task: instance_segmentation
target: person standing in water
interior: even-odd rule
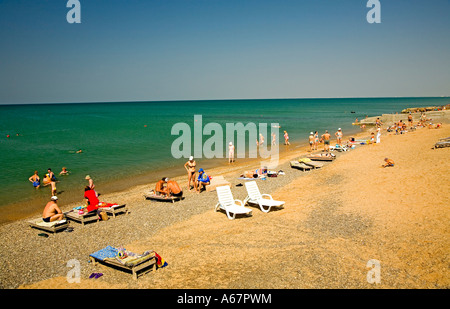
[[[38,171],[35,171],[33,175],[29,178],[29,181],[32,182],[33,185],[37,190],[40,186],[40,177],[38,175]]]

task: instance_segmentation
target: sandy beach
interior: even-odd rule
[[[186,191],[187,176],[176,179],[184,189],[186,198],[176,203],[161,203],[145,200],[143,196],[154,184],[136,187],[128,190],[102,196],[103,200],[128,204],[130,213],[106,221],[84,225],[70,223],[74,229],[72,233],[61,232],[46,238],[38,236],[39,231],[30,228],[25,219],[1,227],[3,253],[0,257],[0,280],[2,288],[52,289],[121,288],[170,289],[187,288],[218,289],[253,288],[257,289],[350,288],[364,289],[379,288],[450,288],[448,265],[449,237],[449,148],[431,149],[440,138],[450,137],[450,126],[446,124],[440,129],[423,128],[397,136],[384,130],[380,144],[357,146],[355,150],[337,154],[337,159],[316,170],[304,172],[289,167],[289,160],[308,154],[309,145],[285,152],[278,169],[285,171],[285,175],[257,181],[260,190],[286,202],[284,209],[264,213],[253,206],[253,217],[240,217],[232,221],[222,212],[213,211],[218,197],[215,191],[198,194]],[[87,259],[90,254],[109,245],[120,246],[137,253],[154,249],[169,265],[149,273],[136,280],[128,273],[100,265],[93,266]],[[234,198],[243,200],[246,195],[245,186],[235,186],[244,181],[237,178],[245,170],[259,166],[247,162],[209,170],[211,176],[222,175],[231,183]],[[75,258],[81,263],[81,283],[69,283],[65,277],[68,271],[67,262]],[[370,269],[367,264],[371,259],[380,262],[381,283],[369,283],[366,276]],[[395,167],[381,168],[385,156],[394,159]],[[104,273],[99,279],[88,279],[92,272]],[[366,130],[355,137],[369,136]],[[64,211],[77,205],[65,205]]]

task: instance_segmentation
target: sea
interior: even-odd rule
[[[273,123],[279,125],[280,144],[284,143],[283,132],[287,130],[292,146],[306,144],[310,131],[318,131],[321,136],[327,129],[332,135],[341,127],[345,137],[360,131],[360,127],[351,125],[355,120],[390,113],[399,113],[407,107],[435,106],[448,104],[450,98],[434,97],[430,98],[344,98],[298,99],[221,100],[82,103],[20,104],[0,104],[0,225],[32,214],[43,208],[49,199],[51,191],[48,186],[36,190],[28,179],[37,170],[42,180],[49,167],[57,177],[56,186],[61,205],[77,201],[84,204],[83,195],[86,175],[90,175],[100,193],[106,193],[126,189],[132,186],[150,184],[163,176],[172,177],[185,174],[184,164],[190,154],[194,154],[196,145],[192,142],[191,149],[182,149],[182,158],[174,155],[173,146],[182,133],[173,128],[190,128],[190,136],[194,136],[196,120],[201,117],[201,129],[211,123],[220,125],[225,133],[227,124],[254,124],[259,128],[259,124],[267,124],[269,133]],[[195,158],[198,167],[210,168],[228,162],[225,157],[228,141],[223,133],[223,156],[208,158],[203,154]],[[62,166],[70,172],[68,176],[59,176]],[[203,134],[203,144],[216,131]],[[271,136],[265,136],[266,142],[270,142]]]

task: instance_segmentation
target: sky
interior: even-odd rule
[[[381,23],[368,23],[366,16],[371,9],[367,7],[368,0],[80,0],[81,23],[68,23],[66,17],[71,8],[67,7],[67,0],[0,0],[0,104],[190,100],[288,98],[450,96],[450,0],[380,0]]]

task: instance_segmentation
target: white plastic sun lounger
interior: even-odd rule
[[[215,207],[215,211],[221,209],[225,211],[227,216],[230,220],[234,220],[236,215],[241,214],[252,215],[252,209],[245,207],[242,201],[233,198],[230,187],[227,185],[225,186],[220,186],[216,188],[216,190],[218,197],[218,202]]]
[[[257,181],[249,181],[244,183],[245,184],[248,195],[244,201],[244,205],[248,203],[255,204],[259,205],[260,209],[265,213],[269,212],[272,207],[278,207],[280,208],[284,206],[285,202],[281,201],[274,200],[270,194],[261,194],[256,182]]]

